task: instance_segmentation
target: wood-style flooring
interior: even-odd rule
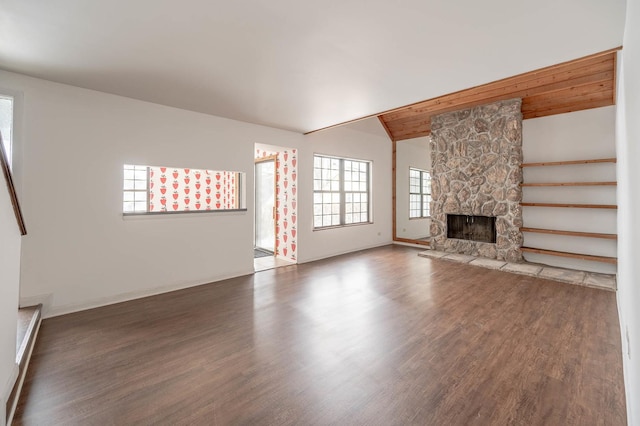
[[[401,246],[388,246],[310,263],[286,267],[166,294],[44,320],[15,419],[15,425],[411,425],[622,425],[626,423],[619,328],[614,293],[416,256],[419,250]]]

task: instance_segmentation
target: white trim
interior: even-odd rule
[[[410,247],[421,248],[425,250],[429,250],[431,249],[430,246],[423,245],[414,243],[410,243],[401,241],[394,241],[393,244],[406,246]]]
[[[374,248],[381,247],[389,245],[393,243],[393,241],[385,241],[387,242],[378,243],[371,245],[364,246],[357,248],[330,254],[302,260],[298,257],[298,263],[301,264],[308,263],[316,261],[335,257],[356,252]]]
[[[5,388],[2,397],[2,407],[0,407],[0,424],[4,424],[6,417],[6,405],[17,379],[19,375],[19,369],[18,365],[14,363],[11,374],[9,377],[8,381],[5,385]],[[8,423],[6,424],[11,424],[11,418]]]
[[[80,303],[76,303],[59,306],[47,306],[43,305],[42,318],[44,319],[67,314],[86,310],[123,302],[147,297],[198,286],[210,284],[225,280],[254,274],[253,263],[249,269],[240,271],[222,276],[196,281],[185,282],[156,287],[137,291],[118,294],[113,296],[101,297]]]

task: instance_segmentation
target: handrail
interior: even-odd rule
[[[0,161],[2,170],[5,177],[5,180],[17,222],[19,228],[22,236],[27,234],[26,226],[24,220],[13,181],[6,152],[5,151],[2,141],[2,137],[0,134]]]

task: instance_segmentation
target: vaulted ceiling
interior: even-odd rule
[[[211,1],[207,0],[121,0],[99,1],[69,0],[3,0],[0,7],[0,68],[45,79],[213,115],[302,132],[307,132],[440,96],[617,47],[622,44],[625,0],[539,0],[532,2],[505,0],[409,0],[393,3],[380,0],[330,0],[319,2],[284,0]]]
[[[421,102],[387,112],[378,116],[383,126],[392,140],[410,139],[430,135],[431,116],[443,113],[464,109],[496,101],[521,97],[523,119],[533,118],[611,105],[615,104],[616,49],[575,60],[475,87]]]

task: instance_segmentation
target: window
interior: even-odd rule
[[[155,166],[124,165],[123,194],[123,213],[128,214],[155,213],[173,213],[228,210],[245,210],[244,193],[244,173],[239,172],[206,170],[183,168],[175,168]]]
[[[145,166],[125,165],[124,170],[123,212],[128,213],[135,213],[146,212],[149,210],[147,185],[148,181],[149,168]]]
[[[371,162],[324,156],[315,154],[314,159],[314,229],[371,222],[370,211],[370,184]]]
[[[413,168],[409,168],[409,218],[425,218],[430,217],[431,187],[431,180],[430,173],[427,171]]]
[[[0,95],[0,132],[2,136],[2,141],[9,165],[10,169],[12,166],[12,152],[13,130],[13,118],[14,100],[12,96]]]

